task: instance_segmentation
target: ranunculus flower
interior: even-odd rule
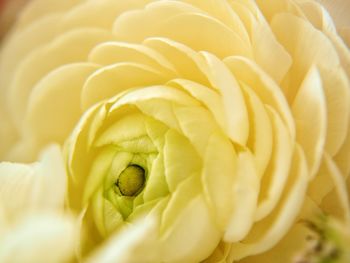
[[[92,262],[230,262],[262,262],[291,257],[295,247],[285,245],[304,237],[307,232],[300,229],[299,220],[308,218],[317,211],[330,214],[343,220],[350,220],[349,198],[346,183],[350,170],[350,92],[349,88],[350,64],[350,50],[339,36],[327,11],[314,0],[240,0],[234,1],[186,0],[182,1],[118,0],[33,0],[21,14],[11,36],[5,41],[1,56],[0,70],[1,100],[1,154],[4,159],[18,161],[35,161],[38,152],[48,143],[55,142],[65,146],[66,165],[69,178],[67,199],[70,208],[81,216],[83,230],[80,254]],[[89,253],[96,247],[100,249],[94,254]]]

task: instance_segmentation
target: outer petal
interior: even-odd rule
[[[13,230],[0,240],[0,261],[10,263],[35,263],[42,262],[57,263],[68,262],[73,258],[77,237],[77,233],[75,224],[72,218],[66,217],[61,217],[55,214],[51,215],[30,218],[13,228]]]

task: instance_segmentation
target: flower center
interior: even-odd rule
[[[119,189],[120,193],[124,196],[134,196],[138,194],[142,189],[144,185],[145,177],[145,171],[142,167],[132,164],[134,165],[130,165],[122,171],[116,183],[115,182],[116,185]]]

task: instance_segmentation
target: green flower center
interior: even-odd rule
[[[136,196],[142,189],[144,185],[145,179],[145,171],[142,167],[132,164],[134,165],[130,165],[122,171],[118,179],[115,184],[118,188],[120,192],[123,196]]]

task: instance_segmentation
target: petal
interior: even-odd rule
[[[270,162],[261,180],[261,187],[259,195],[259,204],[256,213],[256,220],[259,220],[268,215],[277,204],[285,188],[290,170],[292,157],[293,155],[294,143],[291,139],[286,128],[283,124],[281,120],[273,109],[267,107],[270,119],[273,126],[273,145],[274,145]]]
[[[66,139],[81,116],[80,101],[80,94],[87,77],[99,68],[97,65],[85,63],[77,63],[63,66],[51,72],[36,85],[32,91],[29,101],[27,113],[27,125],[26,132],[31,131],[38,140],[42,143],[49,141],[55,141],[62,142]]]
[[[29,96],[34,85],[44,76],[54,69],[65,64],[82,61],[86,59],[89,52],[97,43],[112,39],[111,33],[100,29],[90,29],[77,29],[73,31],[66,32],[58,37],[52,42],[45,46],[31,52],[21,63],[17,68],[12,85],[8,94],[9,104],[16,124],[21,124],[23,119],[22,117],[26,111]]]
[[[45,215],[29,218],[15,226],[10,233],[0,240],[0,262],[7,262],[17,263],[26,262],[31,263],[44,262],[57,263],[71,261],[74,255],[75,247],[77,244],[78,232],[76,229],[75,220],[69,217],[63,217],[59,215],[53,214],[51,215]]]
[[[129,263],[138,262],[152,263],[160,261],[160,256],[157,252],[158,243],[157,238],[157,232],[158,222],[155,217],[145,217],[147,218],[142,218],[138,221],[118,232],[105,242],[90,255],[88,257],[86,261],[88,263],[101,262],[99,263],[122,262]]]
[[[271,248],[278,243],[283,236],[287,233],[295,220],[298,213],[302,206],[307,186],[308,178],[308,172],[305,158],[300,147],[297,146],[294,153],[292,170],[287,183],[288,187],[281,198],[276,210],[266,218],[260,222],[254,225],[254,226],[247,238],[240,243],[233,244],[232,249],[234,253],[233,257],[237,260],[247,256],[261,253]]]
[[[9,163],[0,163],[0,170],[1,190],[0,192],[1,198],[5,211],[11,219],[15,220],[30,212],[46,210],[53,210],[62,211],[63,209],[66,190],[66,175],[61,152],[58,146],[51,146],[43,152],[41,161],[37,163],[29,165],[25,164]]]
[[[224,235],[224,240],[227,242],[237,242],[244,238],[248,233],[254,222],[254,214],[257,207],[259,190],[260,186],[259,177],[255,168],[255,162],[252,154],[248,152],[242,152],[238,154],[237,161],[237,171],[231,184],[233,205],[232,203],[232,211],[230,215],[230,220]]]
[[[208,66],[208,77],[213,87],[219,90],[221,94],[226,116],[230,138],[235,142],[241,145],[245,145],[248,137],[249,129],[249,124],[246,106],[242,92],[237,81],[226,65],[213,55],[206,53],[202,53]]]
[[[304,80],[300,88],[292,105],[292,111],[295,119],[297,132],[297,141],[303,149],[306,156],[311,178],[315,175],[320,165],[325,143],[327,128],[327,123],[325,95],[322,88],[322,82],[318,70],[315,68],[311,68]]]
[[[81,96],[82,109],[87,109],[92,105],[105,99],[113,97],[121,92],[131,88],[142,87],[160,84],[167,82],[168,78],[158,71],[148,66],[134,63],[124,62],[106,66],[97,71],[88,78],[83,88]]]

